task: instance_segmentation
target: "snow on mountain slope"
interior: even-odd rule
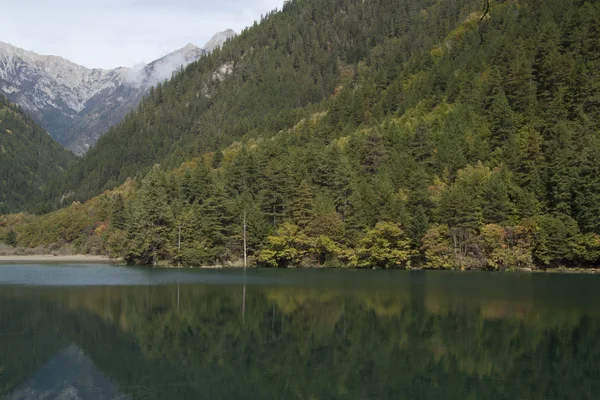
[[[84,154],[109,127],[119,122],[127,113],[138,105],[143,96],[151,86],[170,78],[174,71],[193,62],[221,45],[228,39],[235,36],[235,32],[228,30],[217,34],[202,48],[190,44],[140,68],[89,69],[57,56],[45,56],[21,49],[0,41],[0,90],[13,102],[19,105],[45,128],[54,139],[77,154]]]

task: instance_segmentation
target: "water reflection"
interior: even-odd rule
[[[100,400],[107,399],[129,399],[130,397],[120,392],[115,384],[108,379],[94,366],[92,362],[77,345],[71,344],[70,346],[54,355],[50,359],[36,374],[7,396],[9,400],[53,398],[58,399],[91,398]]]
[[[54,288],[0,287],[0,394],[10,399],[40,398],[40,392],[57,399],[57,393],[75,394],[73,398],[157,398],[297,399],[318,398],[394,399],[403,398],[508,399],[598,398],[600,391],[600,297],[597,277],[529,275],[449,274],[437,273],[352,275],[330,272],[303,274],[297,285],[256,285],[240,283],[225,285],[118,286]]]

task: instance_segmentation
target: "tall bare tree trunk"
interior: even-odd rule
[[[246,210],[244,210],[243,227],[243,240],[244,260],[244,268],[248,267],[247,266],[247,215]]]
[[[181,221],[178,226],[178,268],[181,264],[181,232],[182,226]]]

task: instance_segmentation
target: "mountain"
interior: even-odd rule
[[[222,32],[219,32],[212,37],[205,45],[203,49],[204,51],[209,53],[222,46],[226,42],[238,34],[234,31],[229,29]]]
[[[0,215],[12,211],[21,210],[26,202],[33,208],[40,200],[43,192],[42,188],[56,176],[61,174],[75,159],[73,155],[58,144],[39,126],[18,107],[8,102],[6,98],[0,95]]]
[[[245,225],[251,264],[273,267],[300,266],[506,270],[522,268],[587,267],[600,265],[600,32],[597,28],[600,3],[575,0],[491,0],[488,14],[478,0],[405,0],[400,8],[397,1],[292,0],[214,52],[176,73],[172,79],[151,89],[138,108],[103,136],[94,148],[64,173],[54,200],[93,200],[25,221],[6,220],[5,227],[14,226],[18,242],[27,246],[50,245],[76,231],[65,243],[122,257],[131,263],[199,266],[237,262],[243,253],[241,236]],[[72,227],[64,235],[61,221],[69,221]]]
[[[230,30],[216,34],[203,49],[190,44],[140,68],[88,69],[60,57],[52,56],[42,56],[0,41],[0,90],[13,102],[19,105],[46,129],[59,143],[80,155],[86,152],[109,127],[117,123],[130,111],[135,108],[150,87],[159,82],[169,79],[174,71],[194,61],[223,44],[228,39],[236,35]]]

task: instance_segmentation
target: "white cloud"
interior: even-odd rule
[[[10,4],[3,4],[0,16],[0,40],[42,54],[58,55],[87,67],[112,68],[119,66],[132,66],[143,61],[149,62],[189,43],[194,43],[201,46],[217,32],[230,28],[239,32],[245,27],[250,25],[262,15],[275,8],[280,8],[284,0],[224,0],[218,1],[196,0],[97,0],[92,4],[84,0],[56,0],[52,1],[28,0],[11,1],[3,0]]]

